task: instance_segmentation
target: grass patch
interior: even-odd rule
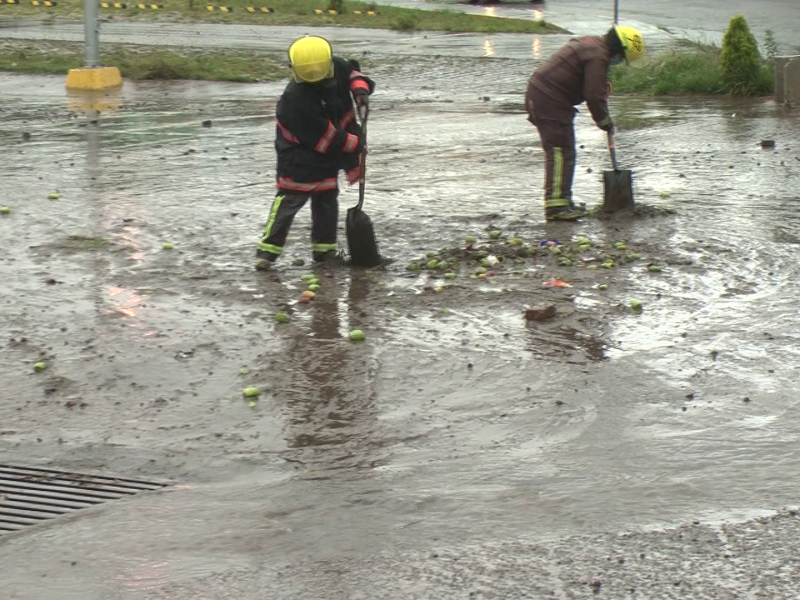
[[[610,78],[615,93],[633,93],[657,96],[662,95],[711,95],[728,94],[732,91],[724,80],[721,64],[721,51],[718,47],[692,43],[683,43],[680,47],[661,55],[630,66],[619,66],[610,68]],[[747,95],[764,95],[774,93],[774,63],[770,60],[761,61],[758,83]]]
[[[108,247],[110,243],[108,239],[96,237],[88,237],[76,235],[69,235],[63,243],[63,247],[73,250],[80,251],[88,251],[104,249]]]
[[[124,78],[136,80],[172,80],[179,79],[251,82],[278,80],[288,76],[288,69],[283,65],[284,61],[268,55],[241,51],[219,52],[166,49],[156,47],[104,44],[100,59],[105,64],[118,66]],[[82,44],[43,42],[20,42],[15,40],[12,46],[0,47],[0,71],[6,71],[41,74],[65,74],[69,69],[83,66],[84,48]]]
[[[138,9],[136,4],[129,1],[125,9],[101,9],[101,17],[118,21],[131,20],[211,22],[229,22],[259,24],[320,26],[343,26],[387,29],[498,33],[503,32],[532,32],[539,33],[562,32],[560,28],[543,21],[501,18],[444,10],[431,11],[370,4],[353,0],[230,0],[221,3],[183,0],[163,0],[164,8],[160,10]],[[35,7],[26,2],[21,4],[0,4],[0,15],[5,17],[38,15],[72,19],[81,18],[83,11],[83,0],[60,0],[55,8]],[[205,7],[209,5],[223,4],[231,8],[231,12],[209,11]],[[337,6],[341,7],[338,15],[329,14],[328,9]],[[260,7],[272,7],[273,13],[260,13]],[[371,17],[366,13],[372,8],[378,13]],[[324,11],[321,15],[315,13],[315,8]],[[248,12],[247,7],[253,7],[256,12]]]

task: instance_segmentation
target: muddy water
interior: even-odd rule
[[[94,124],[69,116],[59,79],[8,78],[0,134],[6,149],[4,202],[13,208],[0,222],[6,252],[0,263],[4,384],[0,406],[0,444],[8,461],[172,478],[181,484],[168,492],[124,502],[7,540],[0,547],[10,587],[19,598],[193,598],[250,570],[345,555],[364,562],[380,550],[460,547],[468,542],[531,539],[744,516],[795,502],[798,466],[795,380],[798,274],[795,257],[799,237],[797,117],[767,102],[615,100],[620,162],[634,170],[638,202],[678,214],[617,221],[590,219],[578,225],[544,223],[539,190],[543,156],[519,106],[527,62],[453,60],[433,85],[423,83],[433,67],[424,60],[373,66],[384,90],[374,100],[366,205],[385,254],[396,260],[384,271],[321,270],[322,292],[308,308],[296,304],[307,267],[292,267],[293,258],[308,258],[309,215],[301,213],[277,273],[253,273],[249,263],[272,196],[272,110],[280,86],[211,86],[127,84],[123,105]],[[532,260],[497,275],[497,284],[461,276],[439,293],[424,288],[444,283],[406,270],[406,264],[434,249],[460,247],[467,233],[485,238],[491,228],[533,243],[583,234],[600,244],[624,240],[644,256],[640,262],[594,271]],[[602,200],[601,172],[609,167],[603,136],[582,113],[578,120],[580,155],[575,191],[591,207]],[[522,320],[525,306],[553,301],[558,317],[535,326]],[[325,597],[338,576],[322,573],[306,583],[305,597]],[[264,391],[253,409],[240,397],[247,384]],[[343,335],[355,327],[366,330],[367,341],[353,345]],[[292,323],[279,326],[271,316],[279,309],[292,313]],[[571,288],[544,288],[550,277],[568,281]],[[50,366],[34,375],[32,363],[43,355]],[[644,302],[641,314],[628,309],[631,296]],[[343,207],[355,203],[356,190],[345,189]],[[121,531],[112,549],[105,542],[109,530]],[[766,138],[778,140],[775,151],[758,146]],[[62,557],[81,557],[77,572]],[[664,267],[658,275],[645,270],[647,262]],[[29,582],[50,573],[32,592]]]

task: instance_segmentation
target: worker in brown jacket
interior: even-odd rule
[[[640,58],[644,51],[644,42],[640,32],[632,27],[614,26],[603,36],[589,36],[573,39],[540,67],[531,77],[527,88],[525,102],[529,121],[537,127],[546,156],[545,195],[545,215],[547,220],[575,220],[583,216],[584,210],[575,206],[572,199],[572,185],[576,157],[573,121],[577,111],[574,107],[585,101],[596,125],[605,131],[613,131],[614,125],[608,110],[608,70],[611,65]]]

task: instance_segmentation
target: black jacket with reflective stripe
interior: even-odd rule
[[[334,77],[315,84],[290,82],[278,102],[276,112],[277,119],[275,148],[277,153],[277,176],[297,182],[318,182],[338,175],[340,169],[348,170],[358,166],[360,153],[362,148],[361,129],[355,118],[351,88],[351,83],[355,78],[368,82],[370,94],[374,89],[374,82],[360,73],[359,63],[334,56]]]

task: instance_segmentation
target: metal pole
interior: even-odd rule
[[[619,0],[615,0],[614,3],[614,25],[618,25],[619,4]]]
[[[99,25],[98,21],[99,5],[99,0],[85,0],[84,5],[85,36],[86,62],[86,67],[95,67],[100,66],[99,51]]]

